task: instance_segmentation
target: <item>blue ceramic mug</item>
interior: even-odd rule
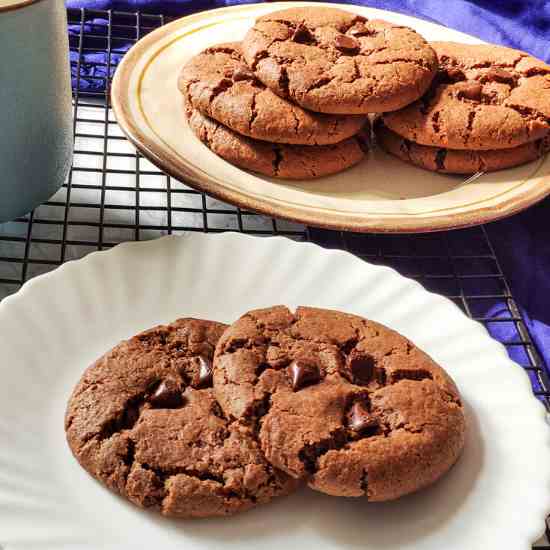
[[[73,143],[70,72],[66,13],[63,0],[0,0],[0,223],[11,220],[28,212],[53,195],[63,184],[71,164]]]

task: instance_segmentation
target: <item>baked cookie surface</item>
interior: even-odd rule
[[[223,324],[193,319],[181,319],[169,325],[156,327],[119,344],[86,370],[70,398],[66,414],[65,425],[68,443],[78,462],[94,477],[111,489],[141,507],[155,509],[168,516],[191,518],[229,515],[268,501],[275,496],[291,492],[296,482],[266,462],[250,429],[226,419],[215,399],[211,388],[212,360],[215,345],[225,328]]]
[[[214,390],[221,407],[228,416],[240,419],[257,430],[262,449],[270,462],[294,477],[307,479],[312,488],[336,496],[365,496],[374,502],[394,499],[433,483],[453,465],[462,450],[465,434],[465,419],[458,390],[445,371],[403,336],[383,326],[356,316],[333,311],[301,307],[294,314],[283,305],[247,313],[226,331],[217,345],[214,362]]]
[[[433,42],[432,46],[438,54],[440,68],[431,88],[420,100],[398,111],[384,115],[384,122],[389,129],[417,144],[457,149],[485,150],[510,148],[545,137],[550,132],[550,66],[524,52],[494,45],[471,45],[448,42]]]
[[[484,150],[459,150],[416,144],[397,134],[382,124],[374,124],[374,131],[377,142],[384,150],[406,162],[430,171],[453,174],[473,174],[477,172],[488,172],[511,168],[538,159],[550,150],[550,139],[547,137],[508,149]]]
[[[294,145],[270,143],[243,136],[194,110],[188,112],[188,120],[190,127],[198,138],[213,152],[227,161],[241,168],[273,177],[285,179],[311,179],[340,172],[356,164],[365,158],[370,142],[370,127],[368,120],[360,133],[339,143],[331,145]]]
[[[326,113],[359,114],[396,110],[419,98],[428,88],[437,68],[437,59],[434,51],[421,36],[411,29],[380,20],[367,20],[361,16],[339,9],[323,7],[302,7],[277,11],[258,18],[253,28],[248,31],[242,45],[245,60],[261,81],[278,95],[311,110]]]
[[[202,113],[241,134],[255,139],[279,143],[314,145],[331,144],[339,142],[357,133],[365,123],[367,117],[350,115],[346,116],[315,113],[306,110],[276,95],[263,85],[246,65],[241,55],[240,42],[220,44],[209,48],[193,58],[182,68],[178,81],[178,86],[188,104]]]

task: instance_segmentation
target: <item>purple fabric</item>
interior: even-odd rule
[[[550,63],[550,2],[544,0],[373,0],[366,2],[351,0],[352,3],[396,11],[434,21],[449,27],[469,33],[488,41],[523,49]],[[512,218],[491,224],[487,228],[504,272],[511,284],[514,295],[537,347],[549,366],[550,358],[550,199],[545,201]],[[234,4],[249,3],[238,0],[67,0],[67,6],[73,8],[113,9],[177,15]],[[105,77],[107,68],[94,66],[95,62],[107,62],[105,53],[91,53],[85,55],[85,62],[81,69],[80,89],[102,91],[105,81],[86,77]],[[506,313],[506,306],[501,302],[489,300],[470,304],[475,314],[494,318]],[[516,329],[513,323],[489,323],[488,328],[496,338],[504,342],[518,339]],[[520,346],[511,349],[512,358],[523,364],[529,363]],[[91,20],[89,25],[98,24],[94,32],[101,33],[106,21]],[[121,36],[116,45],[116,51],[127,49],[128,45]],[[477,287],[471,291],[491,293],[491,289]],[[122,54],[114,53],[110,61],[116,64]],[[458,246],[468,246],[465,238]],[[80,29],[76,27],[69,31],[77,34]]]

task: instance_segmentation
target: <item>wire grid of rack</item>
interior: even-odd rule
[[[66,261],[79,258],[92,251],[106,249],[124,241],[149,239],[189,231],[217,232],[231,230],[260,235],[281,235],[297,240],[314,242],[324,247],[344,249],[368,261],[392,266],[404,275],[419,280],[427,289],[447,296],[471,317],[483,323],[493,335],[497,326],[507,334],[504,343],[511,358],[524,367],[530,376],[535,394],[550,408],[550,388],[548,372],[527,330],[484,226],[465,230],[416,236],[363,235],[310,228],[298,224],[266,217],[223,203],[170,178],[135,151],[116,124],[109,102],[109,86],[116,62],[125,52],[126,46],[167,22],[163,15],[70,9],[68,13],[73,77],[75,150],[73,166],[63,187],[48,201],[26,216],[0,226],[0,300],[17,290],[28,279],[51,270]],[[88,87],[96,81],[104,85],[105,91],[99,93]],[[89,52],[102,54],[90,61]]]

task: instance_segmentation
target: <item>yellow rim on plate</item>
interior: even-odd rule
[[[125,134],[144,155],[168,174],[227,202],[272,216],[289,219],[311,225],[344,230],[368,232],[426,232],[470,226],[495,220],[515,213],[540,200],[550,193],[550,161],[548,156],[514,171],[501,171],[495,181],[483,176],[471,182],[446,180],[451,190],[436,194],[379,201],[362,198],[355,202],[352,193],[342,209],[341,190],[334,184],[334,195],[323,189],[315,191],[315,184],[278,182],[236,169],[229,174],[221,174],[205,151],[198,162],[189,148],[198,144],[189,142],[181,146],[168,138],[164,124],[148,112],[143,100],[148,98],[143,84],[155,67],[161,67],[174,47],[184,52],[191,37],[206,36],[211,44],[220,41],[218,37],[224,28],[270,10],[309,3],[286,2],[237,6],[207,11],[182,18],[151,33],[137,43],[124,58],[115,75],[112,90],[112,102],[116,117]],[[403,180],[413,176],[419,181],[448,177],[435,174],[401,163],[393,169],[402,173]],[[336,180],[344,187],[355,177],[354,185],[361,184],[357,177],[364,178],[376,161],[370,158],[362,168],[363,172],[346,171]],[[390,13],[354,6],[341,6],[342,8],[378,16]],[[167,94],[179,94],[168,82],[162,84]],[[395,177],[387,186],[395,193]],[[418,21],[420,26],[436,28],[433,24]],[[459,200],[455,189],[461,191]],[[383,162],[394,162],[383,158]]]

